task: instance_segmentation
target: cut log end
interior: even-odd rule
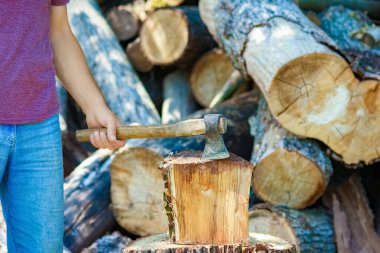
[[[129,148],[118,153],[112,163],[111,168],[111,178],[112,182],[111,189],[112,209],[118,224],[130,232],[136,234],[143,236],[167,231],[167,219],[163,208],[162,195],[164,188],[161,170],[158,168],[163,159],[163,157],[155,152],[145,148],[137,148]]]
[[[163,253],[179,252],[188,253],[210,253],[214,252],[223,253],[232,253],[255,252],[267,253],[271,252],[282,253],[295,253],[295,246],[279,238],[264,234],[250,233],[250,246],[243,247],[237,244],[229,245],[185,245],[173,244],[169,242],[169,237],[165,234],[156,235],[138,240],[130,246],[124,248],[122,252],[125,253]]]
[[[250,180],[252,173],[253,165],[241,158],[232,154],[228,159],[209,161],[203,161],[201,158],[201,152],[183,152],[171,157],[167,158],[163,164],[167,202],[169,209],[167,213],[169,220],[169,231],[172,242],[180,244],[200,244],[204,245],[213,244],[239,244],[246,245],[248,242],[248,200],[249,196]]]
[[[157,11],[150,15],[143,25],[140,34],[142,49],[149,61],[156,65],[164,65],[173,63],[180,58],[186,49],[189,39],[189,33],[188,24],[185,16],[183,16],[181,12],[173,9],[163,9]]]
[[[106,13],[106,17],[117,37],[121,41],[126,41],[131,39],[135,37],[138,33],[140,26],[138,19],[133,13],[132,7],[128,6],[118,6],[114,7]]]
[[[277,149],[268,155],[256,165],[252,183],[253,183],[254,190],[258,197],[272,204],[283,205],[294,208],[304,208],[309,206],[315,202],[323,193],[327,185],[320,169],[313,161],[303,156],[299,153],[290,151],[283,149]]]
[[[380,143],[376,140],[380,139],[380,125],[376,119],[380,119],[380,101],[379,82],[372,80],[360,82],[356,79],[350,67],[342,58],[332,54],[310,54],[299,58],[287,64],[277,73],[267,94],[267,100],[273,114],[284,127],[296,134],[318,139],[324,142],[335,152],[340,155],[346,164],[356,164],[362,162],[369,163],[379,157]]]
[[[215,96],[222,88],[225,83],[231,75],[234,70],[234,68],[227,55],[223,53],[223,51],[219,49],[211,51],[198,60],[191,73],[190,81],[192,90],[195,97],[198,102],[203,106],[208,107]]]

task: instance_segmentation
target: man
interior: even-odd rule
[[[0,10],[0,186],[2,207],[7,226],[7,243],[9,253],[62,253],[63,227],[63,180],[60,132],[57,113],[59,109],[55,92],[55,73],[67,89],[84,111],[88,127],[107,127],[107,133],[96,133],[91,136],[91,142],[95,147],[113,149],[124,145],[123,141],[116,140],[116,126],[120,123],[107,106],[91,75],[80,47],[70,29],[67,16],[66,5],[69,0],[0,0],[1,5]]]

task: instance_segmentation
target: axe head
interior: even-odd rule
[[[202,160],[216,160],[228,158],[230,156],[225,144],[219,128],[221,122],[223,129],[227,130],[227,122],[225,118],[220,114],[208,114],[204,116],[205,126],[205,138],[206,142],[204,150],[202,156]]]

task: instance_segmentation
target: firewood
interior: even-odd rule
[[[331,217],[327,210],[320,207],[302,210],[296,210],[278,206],[273,206],[266,204],[259,204],[254,206],[253,211],[250,212],[249,217],[249,231],[257,233],[268,234],[276,236],[296,245],[297,252],[314,253],[314,252],[335,253],[336,251],[336,246],[334,240],[334,231]]]
[[[321,27],[340,47],[346,58],[350,60],[352,69],[363,78],[372,78],[380,80],[380,68],[379,64],[380,58],[380,47],[375,44],[376,36],[375,32],[379,28],[368,18],[364,12],[351,10],[343,7],[344,6],[334,6],[321,13]],[[372,43],[375,45],[368,45]]]
[[[138,33],[140,28],[140,24],[137,16],[133,12],[133,8],[131,4],[127,5],[121,5],[113,7],[106,12],[105,16],[115,34],[119,41],[125,42],[130,40],[136,37]]]
[[[188,5],[195,5],[199,2],[196,0],[148,0],[145,7],[149,11],[151,11],[155,9],[167,7],[173,7],[185,4]]]
[[[281,205],[299,209],[308,207],[313,204],[321,197],[328,185],[330,178],[333,173],[333,169],[329,159],[316,141],[305,139],[300,139],[283,128],[278,123],[273,117],[270,112],[263,96],[261,96],[256,115],[250,118],[251,132],[255,139],[254,149],[251,161],[255,164],[255,172],[252,178],[252,184],[255,194],[261,199],[275,205]]]
[[[380,144],[377,140],[380,134],[380,125],[377,121],[380,117],[380,98],[379,80],[365,80],[361,82],[355,77],[348,63],[338,54],[339,50],[334,42],[321,30],[308,20],[291,0],[259,1],[237,0],[230,1],[224,0],[200,0],[200,9],[202,18],[217,41],[227,53],[234,64],[243,74],[251,76],[263,92],[272,113],[282,126],[295,134],[320,140],[326,144],[348,164],[369,163],[380,156]]]
[[[295,246],[279,238],[264,234],[250,233],[249,237],[250,245],[248,246],[236,245],[182,245],[169,243],[169,237],[165,234],[159,234],[137,240],[131,245],[123,249],[122,253],[171,253],[175,252],[190,253],[211,253],[215,252],[220,253],[240,253],[249,252],[272,253],[295,253],[296,251]]]
[[[374,221],[377,234],[380,236],[380,197],[379,193],[380,177],[380,171],[378,165],[379,167],[378,163],[368,167],[362,170],[361,172],[363,184],[365,188],[369,201],[370,206],[375,218]]]
[[[180,66],[192,64],[194,60],[203,53],[211,48],[215,45],[213,40],[207,29],[200,19],[198,8],[194,7],[181,7],[183,8],[161,9],[154,12],[147,18],[142,26],[140,34],[141,44],[141,48],[148,60],[155,65],[165,65],[176,64]]]
[[[167,219],[165,216],[162,197],[164,190],[164,186],[159,166],[163,159],[172,153],[176,153],[185,150],[202,150],[204,146],[204,141],[203,137],[192,137],[190,138],[160,139],[130,140],[127,144],[126,148],[117,152],[111,166],[111,179],[112,183],[111,190],[112,205],[114,214],[118,222],[123,228],[132,233],[142,236],[150,235],[165,232],[167,228]],[[257,100],[257,93],[251,92],[226,102],[211,110],[206,110],[200,111],[190,116],[190,118],[201,118],[207,113],[222,113],[228,120],[228,130],[224,137],[227,146],[231,152],[235,152],[249,159],[252,145],[252,139],[249,134],[248,117],[256,110]]]
[[[110,186],[109,167],[111,161],[109,157],[112,152],[107,150],[99,150],[87,159],[72,172],[70,176],[66,178],[64,185],[64,215],[65,219],[64,224],[64,242],[65,246],[75,253],[80,251],[84,248],[89,246],[99,237],[103,235],[114,227],[115,223],[112,213],[109,207],[110,200],[109,191]]]
[[[211,102],[229,79],[234,72],[234,68],[232,64],[227,55],[225,55],[223,51],[219,49],[214,49],[204,55],[197,61],[192,70],[190,80],[191,86],[194,96],[198,102],[205,107],[209,107]],[[231,80],[231,84],[235,84],[241,80],[240,76],[238,75],[237,79]]]
[[[368,204],[368,200],[359,177],[353,176],[346,182],[331,189],[324,197],[324,202],[331,210],[333,214],[334,220],[335,236],[337,244],[338,252],[352,253],[357,252],[376,253],[380,248],[380,238],[374,229],[373,216]]]
[[[166,76],[163,82],[163,95],[164,99],[162,107],[162,114],[161,112],[162,123],[165,124],[174,123],[178,121],[183,120],[193,112],[195,111],[196,107],[190,88],[189,79],[189,70],[178,70],[173,72]]]
[[[295,0],[295,1],[302,9],[318,11],[322,11],[326,9],[331,6],[337,5],[341,5],[351,9],[355,9],[363,11],[368,12],[369,16],[374,17],[372,18],[379,19],[380,17],[380,2],[377,0],[349,0],[351,1],[343,0]]]
[[[124,124],[138,123],[143,124],[155,124],[160,122],[159,115],[147,93],[127,59],[117,39],[106,21],[100,12],[95,0],[72,0],[68,6],[69,19],[71,27],[83,50],[93,75],[107,103],[112,111],[119,117],[120,121]]]
[[[248,204],[250,181],[253,169],[253,165],[245,160],[231,153],[229,158],[221,160],[205,161],[201,159],[202,152],[186,151],[166,158],[162,166],[165,184],[164,203],[169,223],[169,235],[171,243],[195,245],[199,244],[208,245],[248,244]]]
[[[131,239],[122,235],[118,232],[116,231],[111,234],[107,235],[104,236],[100,238],[88,248],[84,249],[81,253],[120,253],[124,247],[128,245],[131,241]]]
[[[141,42],[140,38],[137,38],[137,39],[127,45],[126,52],[128,59],[131,63],[136,71],[144,73],[148,72],[152,70],[154,66],[153,65],[146,57],[141,49]]]

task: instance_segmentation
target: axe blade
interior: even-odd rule
[[[204,116],[205,128],[206,126],[205,136],[206,142],[204,150],[202,154],[202,160],[218,160],[228,158],[230,155],[226,147],[222,136],[219,129],[219,121],[223,119],[223,124],[225,124],[225,130],[227,127],[227,123],[225,119],[221,114],[208,114]]]

